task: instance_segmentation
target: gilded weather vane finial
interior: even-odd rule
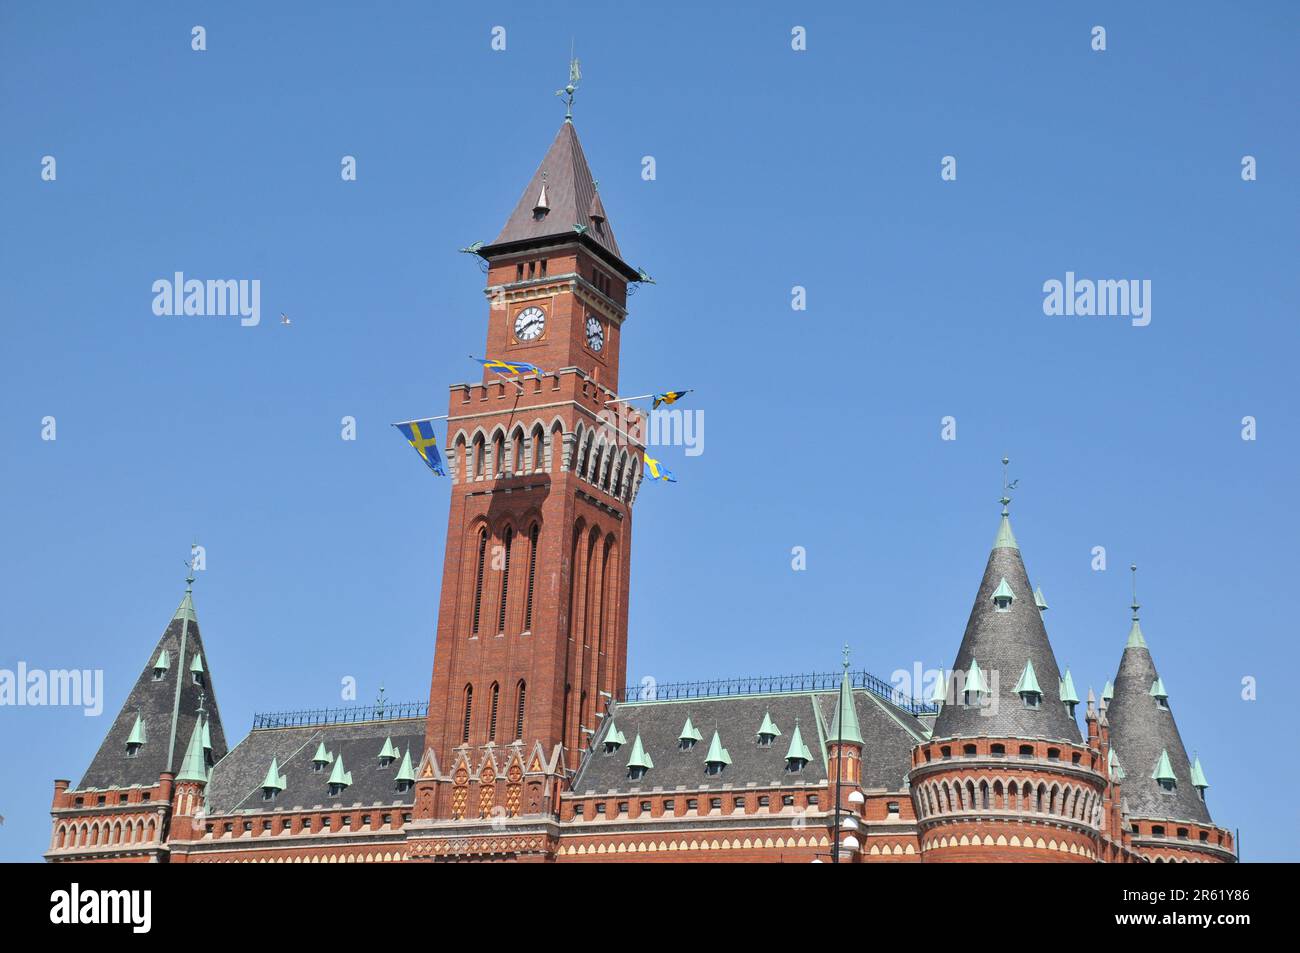
[[[1137,567],[1135,563],[1130,566],[1132,577],[1132,602],[1131,607],[1133,612],[1132,621],[1138,621],[1140,605],[1137,600],[1136,587],[1136,577]]]
[[[572,107],[577,84],[581,78],[580,64],[578,59],[573,54],[573,49],[571,44],[571,57],[569,71],[569,81],[564,89],[556,91],[556,95],[565,97],[566,109],[565,122],[572,122]]]
[[[188,592],[192,589],[192,585],[195,580],[195,571],[198,559],[197,552],[198,546],[197,542],[192,544],[190,558],[184,562],[189,569],[186,580]]]
[[[845,671],[849,670],[850,662],[850,648],[847,642],[845,643],[842,650],[843,659],[842,664]]]
[[[1002,458],[1003,470],[1003,491],[1000,501],[1003,507],[1002,516],[1008,516],[1008,507],[1011,500],[1009,495],[1011,491],[1015,489],[1018,484],[1018,479],[1013,481],[1008,482],[1007,475],[1008,477],[1007,469],[1009,462],[1009,457],[1005,456]]]

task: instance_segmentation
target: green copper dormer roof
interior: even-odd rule
[[[943,705],[947,700],[948,682],[941,669],[939,673],[940,677],[936,681],[929,700],[932,703]]]
[[[1076,704],[1080,701],[1068,667],[1061,681],[1060,693],[1062,702]]]
[[[1000,604],[1003,600],[1007,603],[1013,602],[1015,597],[1013,592],[1003,576],[991,597],[994,602]]]
[[[1041,696],[1043,694],[1036,677],[1031,660],[1027,661],[1016,686],[1016,692],[1019,694],[1036,694]]]
[[[1151,775],[1152,778],[1158,781],[1176,781],[1176,777],[1173,770],[1167,750],[1162,749],[1160,756]]]
[[[312,759],[314,763],[326,764],[333,761],[333,754],[327,751],[323,742],[318,743],[318,747]]]
[[[331,785],[340,785],[345,787],[352,784],[352,773],[345,770],[341,754],[334,762],[334,766],[328,782]]]
[[[1036,607],[1041,611],[1045,611],[1049,609],[1040,587],[1034,590],[1034,596]]]
[[[176,781],[188,781],[206,784],[208,780],[208,774],[202,746],[202,739],[203,719],[199,718],[195,722]]]
[[[1107,680],[1101,696],[1102,700],[1108,702],[1112,700],[1114,696],[1114,688],[1111,680]]]
[[[640,734],[638,732],[635,737],[627,764],[628,768],[640,768],[648,770],[654,767],[652,759],[644,749]]]
[[[984,693],[988,693],[989,689],[976,659],[972,659],[969,670],[967,671],[964,686],[964,691],[969,692]]]
[[[1143,648],[1147,647],[1138,619],[1133,619],[1127,642],[1127,647],[1139,647]]]
[[[846,670],[843,675],[836,704],[836,711],[827,741],[852,743],[860,745],[864,743],[861,733],[848,672]]]
[[[170,667],[170,655],[166,649],[162,649],[159,654],[154,664],[154,670],[168,670]]]
[[[999,527],[993,548],[996,549],[1001,548],[1018,549],[1018,545],[1012,530],[1008,515],[1003,515],[1001,519]]]
[[[694,727],[690,718],[688,716],[679,736],[679,740],[692,740],[696,742],[702,741],[702,735],[698,729]]]
[[[378,756],[381,759],[390,758],[395,760],[399,756],[399,752],[393,745],[390,737],[386,737],[385,741]]]
[[[202,673],[205,671],[201,654],[195,653],[190,666],[189,669],[192,673]]]
[[[621,746],[626,743],[625,735],[620,731],[612,720],[604,740],[605,745],[614,745]]]
[[[802,738],[801,730],[797,721],[791,738],[788,750],[785,756],[785,760],[789,761],[798,759],[806,762],[812,762],[810,750]]]
[[[716,763],[728,765],[732,763],[728,752],[723,746],[720,738],[720,734],[715,729],[708,752],[704,760],[706,764],[711,764]]]
[[[202,739],[202,745],[206,752],[212,750],[212,743],[209,726],[209,722],[205,719],[203,722]]]
[[[136,718],[131,731],[126,741],[127,746],[136,745],[143,745],[146,741],[146,733],[145,724],[141,716],[137,714]]]
[[[771,737],[776,737],[781,735],[779,728],[773,723],[770,716],[770,712],[765,712],[762,723],[759,728],[757,733],[760,737],[765,735]]]
[[[1109,769],[1111,776],[1117,780],[1123,781],[1125,773],[1116,755],[1114,748],[1111,748],[1108,757]]]
[[[187,621],[197,623],[197,619],[192,600],[192,593],[187,589],[181,602],[173,617],[176,620]]]
[[[1199,756],[1196,756],[1192,765],[1191,776],[1191,782],[1194,787],[1203,790],[1209,786],[1199,760]]]
[[[1151,686],[1149,692],[1152,697],[1163,700],[1168,698],[1168,694],[1164,686],[1161,678],[1157,676]]]
[[[272,789],[278,791],[283,791],[286,787],[286,780],[284,775],[280,771],[277,758],[273,757],[267,772],[261,785],[262,789]]]
[[[414,783],[415,777],[408,748],[403,754],[398,770],[395,776],[395,780],[400,781],[408,781]]]

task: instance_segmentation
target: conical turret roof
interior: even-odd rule
[[[952,669],[966,674],[977,664],[989,695],[985,708],[963,705],[961,678],[957,679],[955,703],[944,705],[935,723],[933,737],[1016,736],[1080,743],[1081,738],[1077,725],[1060,702],[1061,675],[1023,561],[1008,517],[1004,514]],[[1029,664],[1042,690],[1042,705],[1029,709],[1017,692],[1018,680]],[[1012,599],[1001,609],[993,597],[1001,588],[1000,596],[1010,591]]]
[[[1162,709],[1151,688],[1161,681],[1149,648],[1135,617],[1114,681],[1113,696],[1107,708],[1111,743],[1119,752],[1127,772],[1123,792],[1133,817],[1185,820],[1210,825],[1212,819],[1194,784],[1194,773],[1175,721],[1171,702]],[[1172,791],[1162,788],[1156,775],[1172,773],[1174,784]]]
[[[211,672],[203,672],[203,684],[196,683],[191,672],[195,658],[207,657],[189,587],[165,630],[144,661],[144,666],[76,789],[156,785],[162,771],[179,772],[188,741],[197,729],[200,758],[206,741],[214,762],[223,758],[227,750]],[[131,759],[126,757],[127,740],[142,733],[145,740]],[[203,706],[206,725],[198,714],[200,694],[204,696]]]

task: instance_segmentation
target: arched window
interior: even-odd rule
[[[597,486],[599,485],[599,477],[605,446],[603,440],[597,445],[590,472],[585,472],[585,467],[583,475],[588,481]]]
[[[482,528],[479,533],[478,550],[475,576],[472,621],[472,635],[476,636],[479,632],[487,541],[487,528]]]
[[[488,741],[496,741],[497,720],[499,705],[499,699],[500,691],[498,682],[493,682],[490,691],[490,709]]]
[[[582,444],[578,464],[576,471],[580,477],[585,478],[588,470],[588,465],[592,441],[592,432],[588,431],[582,439]]]
[[[515,733],[516,740],[523,740],[524,721],[526,705],[526,682],[522,679],[518,682],[517,689],[517,703]]]
[[[511,472],[515,474],[523,474],[525,467],[525,436],[522,428],[517,428],[512,436],[511,459]]]
[[[462,737],[462,743],[468,743],[470,735],[470,729],[472,716],[473,694],[472,684],[467,684],[465,689],[464,698],[464,715]]]
[[[542,471],[545,467],[545,432],[540,423],[533,428],[531,440],[531,470],[535,472]]]
[[[563,463],[563,426],[558,420],[552,427],[550,440],[551,456],[550,469],[553,471],[562,469]],[[546,466],[543,458],[539,466]]]
[[[529,535],[529,562],[527,580],[526,601],[523,631],[531,633],[532,627],[533,599],[534,595],[538,540],[539,540],[539,525],[534,522]]]
[[[505,460],[504,435],[501,431],[497,431],[493,436],[493,471],[497,474],[502,474],[505,470]]]
[[[508,598],[510,575],[511,553],[513,541],[513,528],[507,527],[504,538],[504,549],[502,582],[498,624],[498,632],[504,634],[506,630],[507,602]]]
[[[480,433],[475,435],[472,446],[473,450],[473,474],[476,479],[480,479],[484,476],[485,470],[485,445],[483,435]]]

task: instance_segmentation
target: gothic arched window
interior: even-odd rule
[[[487,540],[487,531],[485,527],[479,530],[478,548],[473,598],[472,635],[476,636],[479,631]]]
[[[462,738],[462,743],[468,743],[470,734],[470,729],[472,716],[473,694],[472,684],[467,684],[464,693],[464,716]]]

